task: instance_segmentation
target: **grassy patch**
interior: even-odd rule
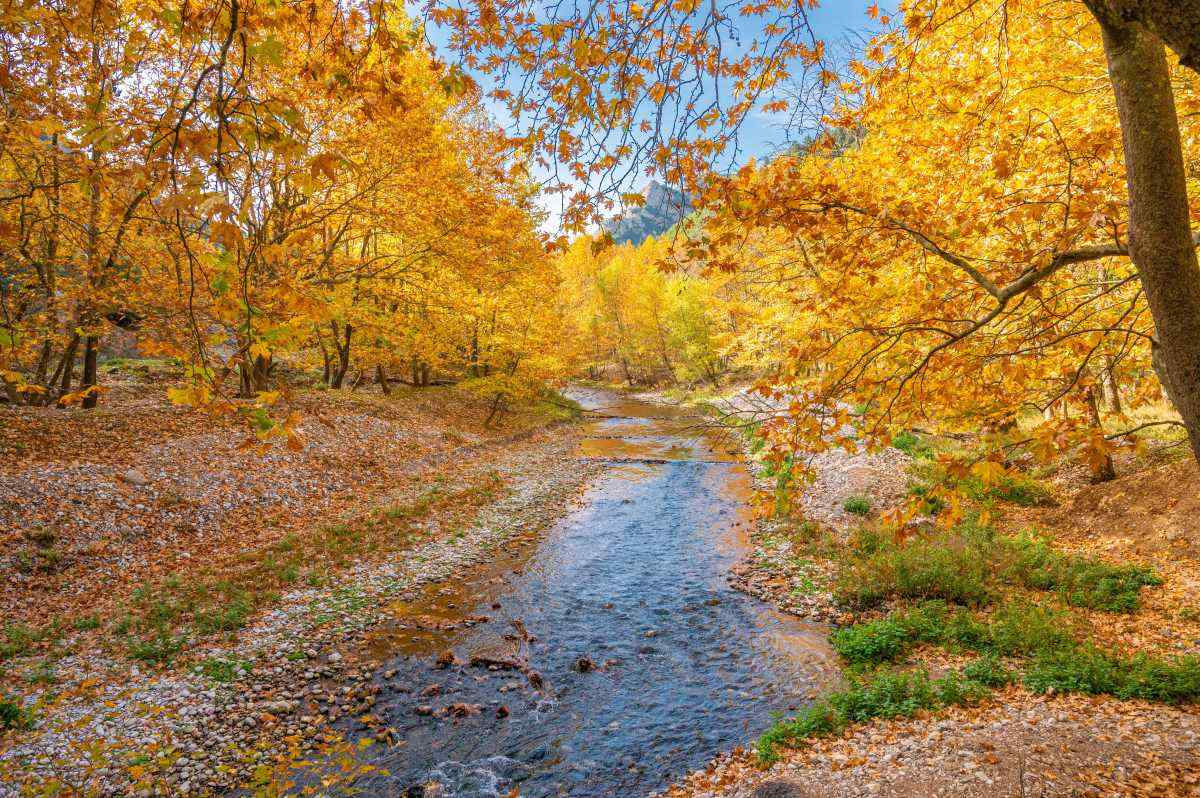
[[[1025,656],[1072,647],[1075,641],[1070,620],[1063,612],[1037,604],[1016,601],[1003,604],[988,618],[979,618],[965,609],[952,607],[943,602],[933,601],[908,610],[894,612],[881,619],[844,628],[834,632],[831,639],[834,648],[848,664],[858,667],[874,666],[899,660],[917,645],[925,643],[981,652],[994,656]]]
[[[252,666],[249,662],[233,658],[207,657],[199,662],[195,667],[196,672],[214,681],[222,683],[231,683],[243,673],[249,672]]]
[[[1142,587],[1160,585],[1161,581],[1149,568],[1132,565],[1112,565],[1096,559],[1070,555],[1053,548],[1047,541],[1032,534],[1025,534],[1003,540],[1007,557],[1005,576],[1009,581],[1036,589],[1059,592],[1065,602],[1071,605],[1113,612],[1133,613],[1140,607],[1139,596]]]
[[[992,604],[1004,584],[1058,593],[1067,604],[1112,612],[1136,612],[1142,587],[1162,584],[1150,569],[1138,566],[1109,564],[1100,560],[1062,552],[1034,534],[1005,536],[970,521],[950,530],[921,536],[902,542],[870,532],[859,533],[854,550],[843,559],[833,594],[842,605],[865,610],[892,598],[915,600],[939,599],[971,608]]]
[[[170,665],[191,641],[207,636],[232,633],[246,625],[257,610],[278,600],[283,590],[302,581],[313,586],[327,583],[330,573],[379,551],[397,550],[420,540],[428,533],[422,521],[435,511],[448,510],[457,512],[478,507],[500,496],[504,484],[496,474],[489,474],[479,483],[460,490],[449,490],[437,482],[409,503],[393,505],[349,522],[325,526],[304,535],[289,535],[268,546],[244,552],[219,568],[168,578],[133,591],[123,613],[111,627],[112,634],[123,639],[131,658],[162,665]],[[14,646],[28,647],[29,630],[13,631]],[[338,608],[346,602],[337,596]]]
[[[850,555],[843,562],[834,587],[834,597],[840,604],[857,609],[875,607],[892,597],[918,600],[939,599],[967,606],[978,606],[992,601],[989,563],[973,540],[960,533],[945,533],[930,537],[921,537],[905,542],[882,540]]]
[[[1138,699],[1175,704],[1196,700],[1200,695],[1200,657],[1191,656],[1163,659],[1138,654],[1131,657],[1118,656],[1089,645],[1042,652],[1028,667],[1024,676],[1024,685],[1036,692],[1074,692],[1112,695],[1121,699]]]
[[[805,739],[839,733],[849,725],[877,718],[911,717],[922,711],[933,711],[947,706],[971,703],[985,696],[989,690],[986,686],[954,672],[940,679],[931,680],[925,671],[903,672],[884,669],[863,677],[852,675],[846,688],[832,693],[793,719],[779,721],[758,739],[757,754],[763,762],[775,761],[781,746],[793,746]]]
[[[860,516],[866,516],[870,514],[872,510],[871,502],[869,498],[864,496],[851,496],[844,501],[843,505],[843,509],[848,513]]]
[[[923,437],[911,431],[905,430],[892,437],[891,446],[907,454],[915,459],[927,459],[933,457],[934,453],[933,449]]]

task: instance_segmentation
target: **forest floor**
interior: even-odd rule
[[[1200,707],[1027,688],[1019,679],[963,705],[895,712],[902,717],[869,720],[783,745],[769,765],[755,750],[732,751],[664,792],[670,798],[770,798],[836,796],[1159,796],[1200,795]],[[999,535],[1033,530],[1057,550],[1080,561],[1149,566],[1162,582],[1142,589],[1136,611],[1116,613],[1063,604],[1055,610],[1076,636],[1129,662],[1139,654],[1163,658],[1200,654],[1200,472],[1180,445],[1117,458],[1118,480],[1090,485],[1082,468],[1065,465],[1039,478],[1047,493],[1029,506],[998,500],[986,502]],[[902,501],[923,468],[906,454],[890,448],[882,453],[832,451],[815,459],[816,478],[802,496],[794,520],[762,519],[752,536],[753,551],[736,569],[731,583],[795,615],[869,632],[912,605],[895,603],[857,612],[834,600],[848,552],[878,514]],[[950,673],[969,659],[965,650],[917,643],[897,667],[928,672],[930,679]],[[1016,601],[1055,601],[1033,591],[1023,591]],[[871,510],[863,518],[847,510],[852,498]],[[863,679],[863,670],[849,669],[848,679]]]
[[[278,442],[264,453],[248,446],[246,428],[170,406],[154,375],[113,375],[116,384],[96,411],[0,407],[0,618],[0,797],[23,794],[184,795],[277,778],[277,763],[341,745],[329,722],[353,712],[370,729],[371,672],[384,653],[362,643],[371,628],[387,618],[389,602],[486,560],[549,525],[575,499],[591,468],[575,457],[571,410],[549,403],[509,415],[487,430],[483,403],[454,389],[330,391],[296,391],[284,401],[301,415],[304,446],[295,451]]]

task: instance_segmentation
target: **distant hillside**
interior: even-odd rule
[[[616,243],[626,243],[639,244],[649,237],[663,234],[681,221],[691,210],[690,203],[684,193],[655,181],[647,187],[645,204],[606,224],[605,228],[612,236]]]

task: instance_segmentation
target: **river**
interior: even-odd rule
[[[751,479],[726,442],[703,433],[697,420],[672,407],[638,401],[600,390],[576,389],[570,395],[590,411],[578,456],[604,460],[604,471],[590,483],[579,503],[547,533],[498,554],[494,566],[452,585],[437,586],[395,612],[446,621],[447,631],[394,635],[376,643],[391,652],[378,677],[382,688],[374,710],[396,733],[397,744],[366,749],[385,773],[361,778],[356,785],[365,795],[452,796],[627,796],[648,794],[729,749],[746,743],[772,723],[773,714],[798,708],[831,665],[824,630],[784,615],[726,585],[727,570],[746,552]],[[457,663],[438,668],[436,656],[453,649]],[[479,619],[471,628],[458,627],[469,616]]]

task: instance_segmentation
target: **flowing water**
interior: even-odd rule
[[[498,796],[605,796],[644,795],[703,765],[717,753],[745,743],[770,725],[773,713],[795,709],[827,670],[830,657],[822,630],[781,614],[726,585],[727,570],[742,555],[748,518],[749,476],[725,445],[699,434],[695,421],[668,407],[634,401],[604,392],[578,389],[571,395],[593,412],[578,456],[606,460],[604,471],[589,485],[580,503],[547,534],[499,556],[494,567],[454,585],[433,588],[396,612],[455,622],[476,615],[481,621],[468,629],[393,637],[383,643],[393,652],[375,711],[396,732],[398,745],[366,749],[388,774],[361,779],[357,786],[369,795]],[[451,648],[460,663],[439,670],[434,657]],[[521,668],[467,664],[472,658],[511,661]]]

